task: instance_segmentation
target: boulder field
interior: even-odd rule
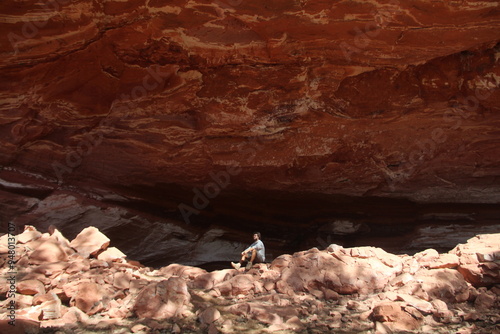
[[[333,244],[322,250],[316,248],[276,257],[271,263],[257,264],[250,270],[227,269],[211,271],[175,263],[159,268],[147,267],[128,259],[124,253],[110,245],[110,239],[94,227],[86,227],[70,242],[54,227],[43,233],[28,225],[23,232],[15,236],[15,255],[8,234],[0,237],[1,290],[0,333],[299,333],[498,333],[500,329],[500,234],[477,235],[444,254],[430,248],[414,255],[395,255],[375,247],[346,248]]]

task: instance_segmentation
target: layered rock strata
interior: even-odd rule
[[[272,259],[284,252],[290,253],[314,247],[324,248],[333,243],[349,247],[370,245],[381,247],[390,252],[412,254],[428,248],[434,248],[443,253],[479,233],[484,234],[495,233],[500,230],[498,219],[500,212],[498,205],[473,204],[417,204],[406,201],[396,201],[371,198],[326,198],[322,196],[278,197],[260,195],[253,198],[248,197],[243,201],[236,201],[225,193],[212,200],[214,206],[207,208],[208,218],[201,212],[189,225],[182,218],[175,207],[173,211],[115,194],[109,194],[101,188],[94,188],[91,194],[83,193],[76,189],[59,189],[48,182],[32,177],[22,176],[4,170],[0,172],[0,178],[15,178],[15,182],[3,183],[4,190],[0,190],[0,219],[6,229],[8,221],[20,232],[25,225],[34,225],[40,230],[48,230],[52,224],[69,238],[74,239],[80,232],[82,226],[95,226],[112,239],[114,244],[131,258],[147,265],[157,267],[175,262],[190,265],[199,265],[231,260],[238,256],[240,247],[249,242],[254,230],[262,232],[268,252],[268,258]]]
[[[38,6],[31,1],[16,2],[2,23],[2,71],[1,164],[22,172],[35,173],[49,180],[85,188],[94,185],[130,186],[139,195],[146,196],[148,185],[168,189],[168,185],[202,186],[211,181],[211,176],[232,169],[230,184],[238,191],[246,189],[312,192],[318,194],[370,195],[409,198],[419,201],[497,202],[499,198],[498,178],[498,113],[499,99],[498,32],[500,24],[498,3],[473,1],[440,3],[391,1],[387,2],[315,4],[311,2],[281,2],[272,6],[263,1],[246,1],[202,3],[179,0],[165,5],[158,1],[98,4],[90,1],[53,1],[54,6]]]
[[[152,231],[144,245],[119,247],[135,258],[150,241],[172,242],[171,255],[187,244],[194,249],[205,234],[210,241],[219,230],[225,231],[221,253],[227,253],[232,241],[244,239],[233,230],[235,226],[249,233],[256,227],[275,240],[277,250],[284,239],[291,251],[339,236],[337,221],[350,221],[357,234],[376,231],[396,239],[411,234],[422,220],[425,228],[467,225],[469,230],[498,224],[500,192],[499,110],[500,100],[499,34],[500,18],[497,1],[407,1],[391,0],[330,2],[242,0],[106,1],[3,1],[0,22],[0,216],[2,224],[14,219],[17,226],[34,225],[45,231],[47,221],[73,237],[96,219],[111,238],[124,242]],[[345,245],[376,244],[374,240],[347,239]],[[322,230],[324,234],[301,237],[303,231]],[[151,261],[157,254],[151,249],[140,258]],[[207,261],[199,256],[182,262],[191,263]],[[378,241],[390,247],[392,240]]]

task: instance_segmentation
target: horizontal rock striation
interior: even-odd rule
[[[446,252],[477,234],[495,233],[500,230],[498,205],[452,205],[448,204],[416,205],[409,202],[374,199],[370,201],[350,199],[334,199],[329,201],[322,198],[304,199],[291,198],[281,199],[265,197],[265,207],[259,207],[263,202],[249,198],[244,202],[237,202],[222,195],[212,201],[211,208],[204,211],[210,215],[208,220],[203,213],[192,215],[192,224],[186,224],[178,214],[160,207],[144,205],[133,205],[124,197],[99,193],[99,189],[94,189],[92,197],[73,191],[51,188],[51,183],[44,183],[34,178],[23,178],[10,185],[8,191],[0,191],[3,200],[0,204],[0,218],[7,229],[7,222],[19,232],[27,225],[36,226],[39,231],[50,231],[53,225],[69,238],[73,239],[81,232],[82,227],[95,226],[112,240],[113,245],[121,250],[131,258],[149,266],[158,267],[173,263],[218,268],[221,261],[227,262],[239,257],[242,248],[250,242],[253,231],[261,231],[266,247],[266,257],[271,260],[284,252],[290,253],[314,247],[325,248],[332,243],[350,247],[370,245],[380,247],[389,252],[413,254],[428,248],[434,248],[442,252]],[[18,187],[29,181],[29,186],[23,189]],[[5,170],[0,175],[7,175]]]
[[[472,224],[472,228],[495,225],[500,197],[499,105],[500,101],[499,35],[500,13],[496,1],[404,1],[338,2],[238,0],[203,1],[82,1],[46,1],[5,1],[0,22],[0,75],[0,215],[5,221],[15,219],[18,226],[35,225],[42,230],[52,224],[73,237],[85,226],[97,225],[114,239],[128,240],[155,231],[145,244],[157,241],[165,228],[166,239],[176,240],[169,251],[185,263],[203,262],[209,259],[180,259],[180,249],[195,245],[208,230],[226,230],[222,254],[228,250],[227,244],[241,239],[234,227],[250,231],[256,227],[274,238],[277,250],[285,238],[290,249],[315,242],[316,234],[300,238],[303,230],[321,228],[333,222],[347,220],[359,227],[357,234],[376,232],[390,236],[411,235],[420,221],[432,226]],[[148,249],[147,260],[166,252]],[[139,249],[119,247],[135,258]],[[455,219],[443,218],[442,212],[455,214]],[[335,233],[321,235],[322,240],[340,235]],[[348,240],[356,245],[371,243]]]
[[[231,178],[231,185],[240,189],[303,191],[324,194],[395,196],[427,201],[495,202],[499,200],[498,178],[498,111],[499,102],[498,33],[500,16],[495,2],[416,3],[412,6],[401,1],[348,4],[282,3],[270,6],[264,2],[169,3],[147,2],[98,4],[88,1],[58,3],[52,8],[23,1],[2,21],[3,39],[2,127],[1,164],[40,174],[53,181],[86,184],[83,179],[105,184],[146,186],[167,184],[194,185],[210,181],[210,175],[235,165],[239,172]]]

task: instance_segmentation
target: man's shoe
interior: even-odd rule
[[[248,270],[250,270],[251,269],[253,264],[251,264],[253,263],[249,261],[247,264],[245,269]]]
[[[232,267],[237,270],[239,270],[241,268],[241,264],[239,263],[237,263],[231,262]]]

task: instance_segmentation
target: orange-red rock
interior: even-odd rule
[[[37,333],[40,331],[40,322],[36,320],[20,319],[16,319],[15,326],[9,324],[9,320],[0,320],[0,333],[18,334]]]
[[[201,312],[199,315],[199,319],[201,323],[208,324],[210,324],[217,320],[221,317],[221,315],[218,309],[214,307],[209,307]]]
[[[17,283],[17,291],[22,294],[30,295],[43,294],[45,293],[45,287],[43,283],[38,280],[24,280]]]
[[[474,306],[479,310],[486,310],[491,308],[494,307],[495,303],[496,302],[498,298],[494,293],[487,291],[484,290],[479,293],[474,302]]]
[[[357,219],[336,231],[343,233],[362,232],[365,221],[374,232],[381,225],[387,233],[396,233],[388,225],[404,227],[428,222],[446,226],[450,220],[425,218],[434,203],[442,203],[437,210],[460,214],[455,222],[469,221],[475,226],[496,224],[491,217],[498,216],[499,187],[498,108],[500,104],[498,50],[499,15],[496,1],[424,1],[380,0],[357,2],[280,1],[270,6],[267,0],[214,2],[175,0],[167,5],[159,1],[108,2],[101,4],[87,0],[53,6],[34,6],[32,1],[6,1],[0,35],[2,108],[0,113],[1,219],[21,226],[36,223],[43,231],[52,224],[73,236],[89,224],[116,233],[117,247],[133,258],[153,260],[162,253],[167,259],[163,265],[183,257],[185,264],[216,260],[197,241],[198,223],[186,228],[179,204],[193,206],[194,188],[201,191],[229,174],[231,184],[210,199],[210,208],[187,217],[194,222],[215,222],[229,229],[242,220],[294,234],[290,239],[299,240],[303,227],[317,226],[317,217],[350,216]],[[167,218],[147,216],[151,212],[168,212]],[[231,245],[225,245],[217,255],[226,254]]]
[[[420,327],[420,321],[416,319],[411,315],[403,310],[400,303],[388,302],[384,302],[386,303],[381,303],[373,308],[372,319],[375,321],[384,323],[392,329],[397,331],[410,330],[414,330]]]
[[[132,180],[136,183],[180,181],[207,179],[207,167],[214,170],[238,160],[249,167],[242,174],[238,184],[250,183],[264,189],[292,187],[300,181],[302,187],[319,192],[331,191],[360,195],[371,190],[380,196],[390,189],[384,182],[386,177],[394,179],[392,185],[414,198],[472,198],[475,189],[485,186],[494,194],[498,193],[486,180],[497,173],[493,163],[477,164],[476,170],[461,167],[489,149],[493,139],[483,131],[487,143],[472,141],[481,125],[493,130],[498,119],[494,111],[500,94],[493,90],[488,97],[484,90],[494,86],[498,65],[490,57],[498,40],[498,16],[491,2],[406,3],[378,1],[360,4],[283,2],[269,7],[264,0],[231,4],[225,2],[208,6],[196,1],[191,7],[179,0],[164,10],[163,4],[140,1],[131,6],[118,5],[99,7],[83,4],[78,9],[83,15],[74,15],[76,5],[61,6],[62,18],[41,23],[31,30],[22,25],[43,20],[46,9],[11,9],[11,20],[2,23],[2,30],[11,32],[0,37],[4,56],[0,65],[4,72],[7,103],[3,122],[7,135],[2,144],[2,164],[9,162],[23,145],[32,144],[14,164],[55,177],[51,162],[70,163],[62,180],[75,181],[91,175],[102,182],[125,184]],[[486,123],[473,116],[460,118],[460,135],[453,127],[458,121],[443,122],[443,114],[456,103],[474,94],[476,88],[481,90],[480,108],[469,114],[482,114]],[[235,151],[249,137],[267,137],[258,157],[249,159],[245,151]],[[436,183],[428,174],[437,176],[445,172],[461,189],[451,190],[446,182]],[[419,140],[430,148],[426,154],[416,154]],[[459,138],[467,138],[468,149],[456,154],[460,147]],[[123,95],[128,95],[133,108],[129,111]],[[259,179],[258,166],[263,166],[265,178]],[[280,166],[289,166],[288,176],[280,172]],[[176,159],[160,159],[164,151]],[[368,155],[375,158],[370,164],[362,158]],[[349,182],[337,182],[340,174]],[[68,108],[67,113],[59,113],[61,106]],[[127,24],[139,16],[141,21]],[[436,138],[431,146],[426,140]],[[470,64],[461,71],[464,61]],[[232,148],[236,153],[224,155]],[[439,151],[440,159],[432,159]],[[24,101],[24,92],[31,92]]]
[[[85,282],[81,283],[76,286],[76,293],[72,294],[70,305],[75,306],[84,312],[90,315],[98,312],[103,309],[102,303],[103,296],[103,292],[101,288],[98,284],[91,282]]]
[[[175,316],[180,316],[186,309],[191,297],[188,291],[185,279],[177,277],[171,277],[171,278],[156,283],[152,283],[141,290],[141,291],[137,297],[132,311],[140,318],[167,319],[171,318]]]

